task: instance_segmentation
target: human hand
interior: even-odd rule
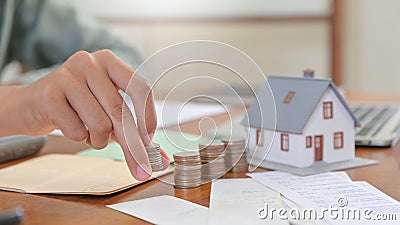
[[[82,51],[75,53],[65,63],[48,75],[29,85],[16,87],[7,92],[9,97],[3,99],[11,99],[6,104],[10,116],[1,115],[0,121],[7,130],[0,133],[10,135],[14,134],[43,135],[59,128],[67,138],[76,141],[86,140],[87,144],[96,149],[105,148],[110,138],[118,142],[122,147],[127,163],[132,174],[137,180],[145,180],[149,178],[151,169],[147,155],[143,145],[147,145],[151,143],[157,124],[156,115],[151,87],[144,78],[137,74],[109,50],[102,50],[92,53]],[[137,126],[129,109],[118,92],[119,88],[128,94],[132,99],[137,117]],[[166,154],[162,151],[164,169],[169,165],[169,160]]]

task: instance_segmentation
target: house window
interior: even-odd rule
[[[330,100],[329,102],[324,102],[323,105],[323,113],[324,119],[332,119],[333,117],[333,104]]]
[[[262,129],[257,129],[256,132],[256,144],[259,146],[263,146],[264,144],[264,139]]]
[[[281,134],[281,150],[284,151],[289,151],[289,135],[287,134]]]
[[[306,136],[306,148],[311,148],[312,146],[312,136]]]
[[[293,91],[289,91],[284,99],[283,103],[285,104],[289,104],[290,103],[292,99],[295,94],[295,92]]]
[[[335,132],[334,135],[334,149],[342,149],[343,147],[343,132]]]

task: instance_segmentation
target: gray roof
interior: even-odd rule
[[[268,83],[261,87],[256,96],[256,100],[252,104],[241,124],[253,127],[261,127],[265,129],[278,130],[278,131],[296,133],[302,133],[307,123],[326,90],[331,88],[352,118],[354,122],[355,126],[359,126],[359,122],[352,112],[332,81],[328,79],[304,78],[274,76],[270,76],[268,79]],[[289,104],[282,103],[290,90],[296,92]],[[273,100],[276,106],[276,112],[275,110]],[[275,121],[275,113],[276,115],[276,124]],[[272,87],[270,90],[268,86]]]

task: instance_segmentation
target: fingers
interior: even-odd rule
[[[88,143],[95,147],[100,148],[105,146],[110,134],[121,145],[129,168],[133,176],[139,180],[145,180],[149,178],[151,173],[151,169],[147,154],[142,143],[149,145],[157,125],[153,97],[149,85],[143,78],[138,75],[133,75],[134,71],[125,64],[112,53],[106,49],[92,54],[85,52],[77,52],[64,64],[71,74],[84,79],[82,80],[76,80],[67,73],[65,75],[70,83],[65,82],[67,99],[82,121],[88,128],[89,132],[88,139]],[[137,126],[134,120],[132,114],[120,95],[117,88],[124,90],[132,99],[137,117]],[[131,86],[128,85],[131,80],[133,82]],[[81,84],[86,82],[86,86]]]
[[[137,74],[127,65],[120,60],[111,52],[106,50],[104,50],[93,53],[95,59],[100,61],[104,67],[113,83],[119,88],[126,92],[132,99],[137,117],[137,123],[139,130],[140,137],[145,145],[150,144],[156,128],[157,124],[156,112],[155,109],[153,96],[150,85],[148,84],[146,80]]]
[[[168,156],[165,152],[165,151],[161,149],[160,153],[161,152],[162,159],[163,169],[169,168],[168,167],[170,164],[170,160]]]
[[[66,97],[68,101],[71,106],[76,112],[88,129],[89,134],[86,140],[87,144],[96,149],[101,149],[107,146],[112,129],[112,124],[108,116],[105,112],[103,108],[99,103],[87,86],[80,83],[85,82],[80,80],[78,75],[76,74],[66,75],[69,83],[65,85],[69,87],[65,91]]]
[[[112,135],[121,146],[124,152],[125,158],[131,172],[136,179],[141,180],[145,180],[150,177],[151,171],[149,161],[140,136],[134,120],[132,114],[115,87],[102,63],[97,61],[96,57],[92,57],[84,54],[79,61],[72,64],[73,71],[79,70],[79,68],[85,67],[85,75],[86,81],[91,93],[95,96],[96,100],[102,108],[101,109],[112,124],[110,132],[114,132]],[[79,104],[91,104],[87,99],[86,103],[76,103]]]
[[[134,177],[139,180],[147,180],[150,176],[152,171],[150,165],[148,157],[140,137],[134,120],[131,114],[126,111],[123,115],[124,125],[126,129],[123,130],[122,123],[117,124],[114,130],[115,136],[122,149],[124,153],[125,158],[129,168]],[[123,107],[129,111],[128,106]]]
[[[61,95],[54,91],[48,89],[48,94],[44,94],[44,100],[47,104],[42,107],[46,107],[48,112],[49,118],[51,123],[53,123],[55,127],[59,128],[65,136],[71,140],[76,141],[81,141],[85,140],[88,136],[88,132],[86,128],[81,120],[74,110],[70,107],[64,95]]]

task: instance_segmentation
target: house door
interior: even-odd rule
[[[318,161],[322,161],[323,157],[323,135],[315,135],[314,138],[314,145],[315,157],[314,161],[316,162]]]

